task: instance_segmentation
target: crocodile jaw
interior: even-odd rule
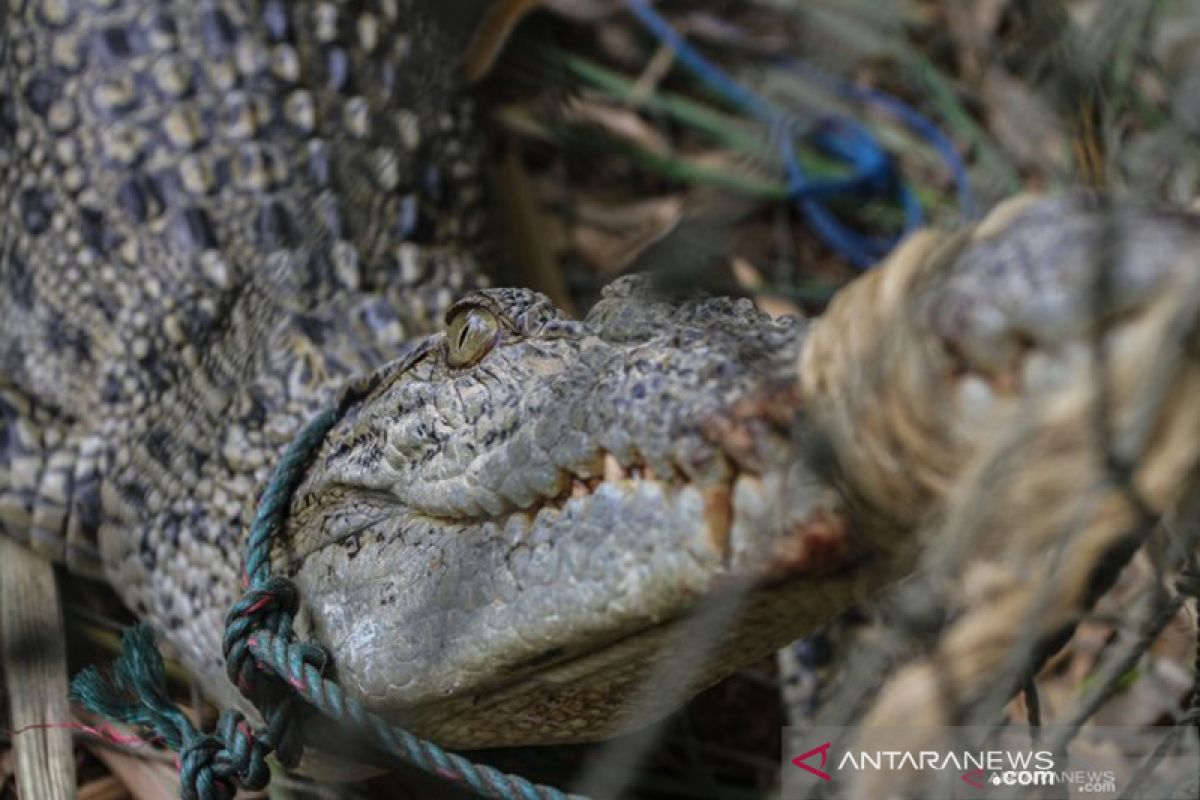
[[[431,338],[407,362],[384,371],[368,397],[335,429],[294,502],[288,541],[275,556],[300,587],[315,632],[334,652],[340,681],[367,703],[463,747],[599,738],[629,725],[626,709],[643,675],[589,669],[611,657],[614,646],[645,666],[657,660],[658,630],[723,592],[748,592],[748,608],[757,604],[761,586],[787,576],[829,574],[849,561],[851,546],[835,492],[796,455],[792,434],[802,417],[793,371],[804,328],[796,322],[775,322],[733,301],[637,302],[617,286],[621,306],[603,301],[584,323],[566,323],[553,314],[536,315],[470,371],[447,367],[442,337]],[[771,633],[749,635],[737,626],[716,638],[742,644],[691,676],[675,702],[741,665],[752,652],[770,650],[813,624],[796,620]],[[555,714],[603,691],[609,702],[578,713],[566,727],[551,725],[543,713],[527,726],[513,723],[511,697],[533,699],[553,674],[559,677]],[[449,713],[469,700],[481,713]],[[484,712],[488,698],[511,698]]]

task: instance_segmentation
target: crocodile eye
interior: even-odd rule
[[[484,357],[493,347],[499,331],[499,323],[492,313],[480,307],[465,307],[450,319],[446,336],[447,348],[447,360],[450,366],[458,368],[472,365]]]

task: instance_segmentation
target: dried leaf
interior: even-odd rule
[[[958,66],[968,80],[978,80],[987,61],[987,55],[995,36],[1003,12],[1009,0],[976,0],[966,3],[952,0],[940,4],[940,9],[945,19],[947,28],[958,49]]]
[[[521,275],[521,284],[544,293],[568,314],[573,314],[574,307],[555,257],[555,242],[560,239],[557,220],[543,212],[527,170],[514,149],[510,149],[503,157],[496,172],[496,183],[507,202],[498,206],[504,223],[505,242],[511,249],[511,261],[518,265]]]
[[[796,304],[787,298],[769,294],[758,294],[753,297],[756,306],[765,313],[774,318],[786,316],[801,316],[802,312]]]
[[[115,776],[109,775],[91,781],[80,787],[77,796],[78,800],[123,800],[130,797],[129,791]]]
[[[526,16],[544,5],[543,0],[497,0],[488,6],[465,54],[463,71],[468,81],[474,82],[480,80],[489,73],[516,27]]]
[[[548,10],[578,22],[593,22],[609,15],[619,8],[619,4],[611,0],[494,0],[487,8],[464,55],[463,73],[469,82],[477,82],[488,75],[519,24],[530,14],[539,10]]]
[[[618,206],[607,206],[584,200],[579,201],[577,211],[580,223],[575,229],[575,244],[584,260],[600,272],[608,274],[618,273],[629,265],[648,247],[673,230],[683,216],[684,202],[681,197],[672,196],[632,202]]]
[[[157,759],[153,754],[135,755],[119,751],[96,742],[84,740],[83,745],[119,779],[135,800],[176,800],[180,794],[178,775],[173,766]]]
[[[624,108],[582,99],[576,99],[568,105],[565,113],[566,117],[576,123],[594,125],[649,152],[664,156],[672,151],[672,146],[664,135],[643,119],[637,112]]]
[[[1025,83],[1014,78],[1001,69],[991,69],[985,75],[982,88],[989,128],[1003,149],[1019,167],[1047,171],[1066,170],[1069,166],[1068,138],[1059,119],[1044,99],[1037,94]]]
[[[748,291],[760,290],[764,286],[765,281],[758,269],[746,259],[741,257],[734,257],[731,261],[731,269],[738,286]]]

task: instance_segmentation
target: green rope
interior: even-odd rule
[[[317,642],[297,642],[292,628],[297,601],[296,590],[289,580],[271,574],[270,549],[272,538],[282,529],[293,492],[303,478],[308,464],[343,411],[344,406],[320,412],[298,435],[276,465],[253,520],[246,547],[243,594],[227,614],[223,646],[228,676],[261,713],[266,725],[254,730],[242,714],[233,708],[222,712],[214,733],[201,732],[167,695],[164,665],[149,628],[139,624],[123,636],[123,650],[108,678],[90,666],[72,681],[72,697],[95,714],[148,731],[177,754],[183,800],[231,800],[237,788],[263,789],[272,777],[265,758],[273,751],[284,766],[295,766],[302,752],[294,717],[297,697],[329,718],[361,734],[382,752],[445,780],[464,784],[484,797],[500,800],[587,800],[465,759],[393,726],[342,692],[336,683],[322,676],[329,657]]]

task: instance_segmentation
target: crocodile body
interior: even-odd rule
[[[410,1],[341,6],[327,3],[194,3],[88,2],[21,2],[6,11],[3,47],[2,148],[4,294],[0,298],[9,474],[3,494],[6,522],[52,554],[84,569],[99,559],[99,528],[136,494],[137,517],[149,511],[217,535],[242,515],[241,505],[293,425],[324,403],[340,380],[397,356],[408,337],[436,329],[452,298],[475,278],[473,241],[479,241],[477,155],[468,133],[470,110],[450,83],[434,31],[424,29]],[[176,478],[191,484],[196,507],[183,509]],[[101,497],[103,477],[116,478],[107,501]],[[35,423],[26,435],[17,420]]]
[[[0,183],[4,205],[0,260],[0,522],[5,532],[79,571],[105,576],[133,611],[155,626],[208,693],[222,703],[244,703],[224,675],[220,643],[223,615],[240,591],[242,537],[270,468],[297,429],[357,375],[375,389],[335,430],[298,496],[276,560],[299,584],[312,631],[330,644],[340,681],[375,707],[450,745],[477,746],[595,738],[660,715],[753,655],[767,653],[847,600],[803,622],[767,612],[781,601],[767,596],[680,689],[632,709],[637,680],[658,658],[668,625],[720,585],[805,564],[804,552],[785,546],[831,503],[826,487],[787,460],[801,323],[769,320],[746,301],[654,301],[644,281],[617,285],[584,323],[567,321],[540,296],[510,289],[471,294],[485,251],[478,160],[470,116],[425,5],[414,0],[366,2],[33,2],[9,4],[1,46]],[[457,315],[484,330],[420,339],[441,326],[453,298],[466,293]],[[444,353],[478,335],[491,352],[457,362]],[[803,489],[790,500],[779,489],[791,479]]]
[[[224,614],[239,592],[242,536],[272,464],[301,425],[351,384],[361,394],[328,436],[295,496],[273,560],[300,588],[301,628],[328,645],[342,686],[377,710],[453,747],[592,740],[664,715],[699,689],[814,627],[904,572],[914,555],[912,533],[939,505],[979,439],[977,408],[1025,346],[1080,336],[1090,256],[1107,224],[1096,208],[1069,197],[991,219],[972,234],[930,234],[907,244],[882,271],[848,290],[821,323],[769,319],[746,300],[660,297],[640,278],[617,281],[584,321],[569,320],[535,292],[476,288],[485,251],[477,144],[443,49],[417,0],[367,2],[24,0],[9,4],[0,49],[0,527],[44,553],[108,578],[133,611],[156,626],[206,692],[222,703],[243,702],[225,676],[220,643]],[[1138,211],[1117,268],[1128,284],[1120,315],[1159,292],[1197,242],[1195,221]],[[698,651],[694,625],[715,607],[714,626]]]

